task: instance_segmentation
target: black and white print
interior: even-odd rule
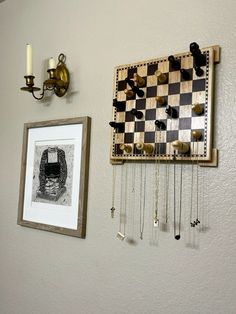
[[[56,204],[59,205],[70,206],[72,201],[72,189],[73,173],[74,151],[74,145],[42,145],[42,142],[38,146],[36,142],[35,149],[34,158],[33,181],[32,198],[32,202],[36,202]]]

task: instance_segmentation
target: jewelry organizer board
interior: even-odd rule
[[[202,68],[204,72],[199,78],[193,68],[193,58],[190,52],[175,54],[174,56],[180,63],[181,67],[190,72],[190,79],[183,81],[179,70],[173,69],[167,57],[158,58],[146,61],[118,66],[115,68],[114,79],[113,101],[115,100],[121,105],[120,108],[113,106],[113,111],[112,116],[115,123],[124,124],[123,131],[115,130],[112,132],[111,159],[112,164],[130,160],[169,160],[173,159],[174,150],[171,144],[172,141],[179,140],[187,143],[190,147],[188,154],[176,154],[176,160],[187,161],[196,160],[201,163],[217,165],[217,151],[212,147],[213,129],[212,116],[213,118],[214,74],[214,65],[220,61],[219,45],[206,48],[202,48],[202,52],[206,58],[206,63]],[[145,94],[142,98],[135,94],[129,99],[124,91],[130,87],[126,81],[127,77],[132,79],[136,73],[145,80],[145,85],[140,88]],[[166,103],[174,108],[178,111],[178,118],[174,119],[168,116],[165,112],[166,106],[158,106],[155,99],[158,96],[162,97]],[[139,142],[151,144],[153,148],[151,155],[137,150],[134,145]],[[158,69],[167,76],[167,80],[165,84],[160,84],[155,73]],[[194,103],[199,103],[203,109],[203,113],[199,115],[193,112],[191,108]],[[195,129],[201,132],[201,138],[196,146],[192,133]],[[142,112],[143,116],[140,120],[129,112],[134,108]],[[165,123],[166,129],[161,131],[154,125],[157,119]],[[121,144],[128,145],[131,149],[129,152],[125,152],[120,149]]]

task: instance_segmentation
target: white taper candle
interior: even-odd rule
[[[29,44],[27,44],[26,49],[26,75],[28,76],[33,75],[32,57],[32,46]]]
[[[54,58],[51,57],[49,60],[49,68],[47,69],[55,69],[56,68],[56,64]]]

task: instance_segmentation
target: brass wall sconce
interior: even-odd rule
[[[48,79],[43,82],[42,92],[38,98],[35,94],[35,91],[39,91],[41,89],[34,86],[34,80],[35,76],[33,76],[32,65],[32,49],[31,45],[27,45],[26,62],[26,76],[24,76],[26,82],[26,86],[21,88],[21,90],[30,92],[36,100],[41,100],[44,96],[45,90],[53,91],[59,98],[65,95],[67,91],[69,86],[70,80],[69,72],[65,64],[66,57],[62,52],[58,57],[58,61],[57,66],[54,59],[52,58],[49,59],[49,67],[47,71],[49,75]]]

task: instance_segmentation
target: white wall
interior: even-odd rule
[[[0,67],[1,71],[0,88],[0,141],[1,145],[0,168],[0,314],[40,314],[44,313],[95,314],[122,313],[141,314],[145,313],[176,314],[232,314],[236,312],[235,291],[236,286],[235,273],[236,178],[235,156],[236,132],[235,86],[236,81],[235,66],[236,26],[235,19],[236,1],[191,0],[167,1],[116,0],[84,1],[80,0],[54,1],[7,0],[0,4]],[[157,247],[150,245],[151,234],[147,226],[144,240],[133,247],[116,239],[119,221],[117,212],[114,220],[110,219],[112,168],[109,163],[110,128],[113,72],[114,66],[185,51],[191,41],[197,41],[203,47],[218,44],[222,47],[221,63],[217,66],[216,85],[215,145],[220,151],[219,167],[205,170],[207,188],[205,190],[205,232],[194,232],[195,242],[188,241],[189,234],[186,226],[181,241],[174,241],[172,231],[160,233]],[[20,170],[23,123],[27,122],[89,115],[92,119],[91,151],[89,184],[87,236],[84,240],[22,227],[16,224]],[[39,86],[43,78],[42,67],[46,58],[64,52],[67,56],[67,64],[72,73],[72,95],[62,99],[55,97],[49,102],[37,102],[30,95],[19,90],[24,83],[25,65],[25,45],[29,41],[34,47],[34,70]]]

